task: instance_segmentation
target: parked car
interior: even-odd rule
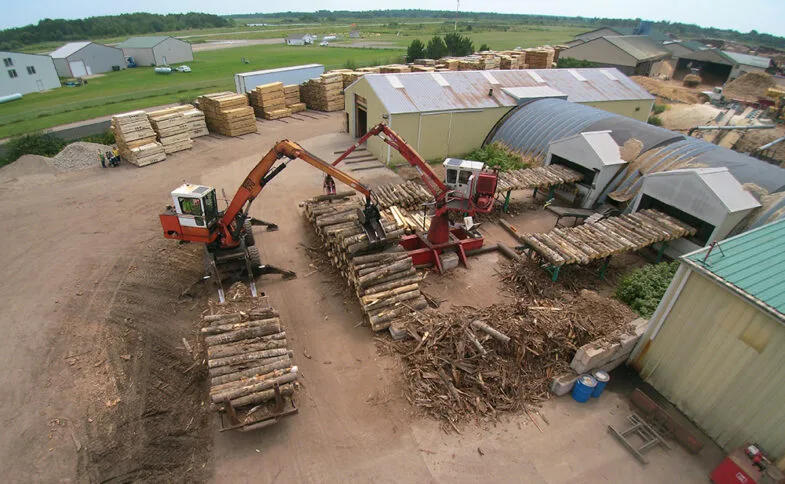
[[[181,66],[178,66],[176,69],[177,72],[185,73],[189,73],[191,72],[191,68],[189,66],[185,65]]]
[[[329,45],[328,41],[323,41],[318,45],[325,47],[323,46],[327,46]]]

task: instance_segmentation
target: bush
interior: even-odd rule
[[[344,62],[343,67],[345,69],[355,70],[359,67],[357,63],[352,59],[348,59]]]
[[[501,171],[505,171],[526,168],[530,165],[524,161],[522,155],[512,150],[500,142],[495,142],[491,144],[473,151],[465,155],[463,159],[483,162],[490,167],[498,168]]]
[[[51,133],[32,133],[14,137],[5,144],[6,150],[6,156],[0,160],[0,165],[11,163],[20,157],[26,154],[33,154],[51,157],[55,155],[65,147],[67,143],[65,141]]]
[[[572,58],[562,58],[560,57],[557,62],[557,68],[588,68],[599,67],[599,65],[593,62],[584,60],[580,60]]]
[[[81,141],[94,143],[101,144],[109,146],[115,144],[115,136],[113,130],[107,129],[102,133],[85,137],[79,140]]]
[[[662,126],[662,122],[660,118],[659,117],[655,115],[651,115],[648,119],[648,123],[655,126]]]
[[[417,59],[421,59],[425,57],[426,53],[426,46],[422,41],[418,39],[414,39],[410,44],[407,50],[406,62],[413,62]]]
[[[678,261],[645,266],[635,270],[626,275],[619,283],[616,290],[616,298],[628,305],[642,317],[649,317],[653,314],[666,291],[679,265]]]
[[[667,110],[667,105],[663,104],[654,104],[653,109],[652,111],[654,115],[658,115],[662,113]]]
[[[490,51],[492,50],[487,44],[483,43],[479,48],[478,51],[481,52],[486,51]]]

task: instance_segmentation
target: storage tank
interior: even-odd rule
[[[21,99],[23,94],[19,93],[15,93],[8,95],[4,96],[0,96],[0,104],[9,102]]]

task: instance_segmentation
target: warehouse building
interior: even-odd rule
[[[725,55],[733,60],[736,64],[730,74],[730,79],[734,79],[746,73],[753,72],[766,72],[771,66],[772,62],[771,58],[738,53],[729,51],[722,51]]]
[[[83,42],[74,42],[66,44],[50,54],[59,77],[81,77],[108,72],[125,68],[125,64],[122,50],[106,45],[87,41]]]
[[[729,80],[733,70],[736,65],[736,61],[721,50],[713,48],[699,49],[692,52],[680,52],[678,58],[675,62],[675,67],[673,78],[679,80],[691,73],[693,69],[697,70],[704,84],[719,86],[723,84]]]
[[[121,49],[126,59],[131,57],[137,66],[163,66],[176,64],[193,61],[193,54],[191,44],[185,41],[168,36],[151,36],[147,37],[134,37],[116,45]]]
[[[728,451],[749,442],[758,443],[781,468],[785,468],[785,372],[785,244],[785,218],[728,239],[714,247],[701,249],[681,258],[681,265],[630,358],[630,364],[640,372],[641,377],[675,405],[721,447]]]
[[[380,122],[385,122],[401,135],[426,159],[430,160],[459,157],[479,147],[488,132],[510,109],[534,99],[555,98],[596,107],[606,111],[643,120],[648,118],[654,99],[646,90],[614,69],[541,69],[537,70],[459,71],[388,74],[366,74],[345,89],[345,108],[348,132],[359,138],[371,127]],[[402,161],[400,155],[378,139],[369,139],[367,148],[379,159],[386,162]]]
[[[671,75],[673,70],[669,60],[671,53],[661,45],[645,36],[617,36],[613,37],[600,37],[562,51],[560,57],[593,62],[601,66],[615,68],[627,75],[653,76],[660,75]]]
[[[0,73],[0,97],[15,94],[24,94],[57,88],[61,86],[52,58],[46,55],[29,54],[9,52],[0,52],[4,72]]]

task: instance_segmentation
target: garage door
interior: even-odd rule
[[[81,77],[87,75],[87,71],[85,65],[83,61],[79,60],[80,61],[70,61],[69,66],[73,77]]]

